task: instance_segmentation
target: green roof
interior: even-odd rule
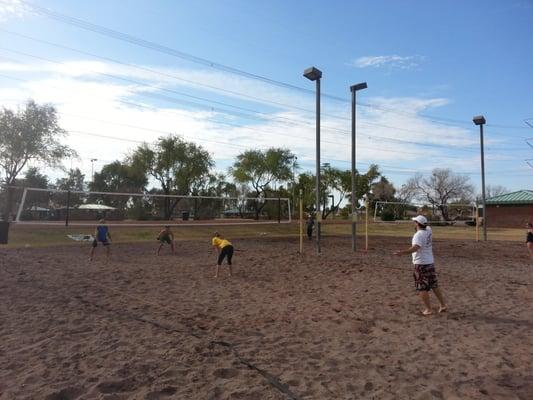
[[[522,190],[518,191],[509,193],[496,196],[486,199],[486,204],[490,205],[490,204],[494,205],[505,204],[533,204],[533,190]]]

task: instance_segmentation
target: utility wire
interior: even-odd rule
[[[204,117],[201,119],[217,124],[226,125],[232,127],[265,134],[293,138],[298,138],[307,141],[308,137],[290,134],[285,134],[278,132],[255,128],[240,124],[225,121],[221,121],[213,118]],[[359,145],[358,149],[365,149],[373,151],[380,151],[399,154],[416,155],[428,155],[424,153],[387,149],[382,147],[374,148],[370,146]],[[115,101],[134,107],[148,109],[154,111],[161,112],[161,110],[157,108],[129,101],[116,99]],[[449,156],[439,155],[437,156],[433,156],[433,159],[464,159],[463,157],[457,156]],[[28,80],[20,78],[16,78],[5,74],[0,74],[0,76],[17,81],[28,82]],[[174,114],[182,116],[190,117],[190,115],[185,113],[181,113],[175,110],[163,110]],[[327,143],[335,145],[340,145],[344,144],[337,141],[322,140],[323,143]],[[59,89],[61,88],[48,84],[46,85],[52,88]],[[143,95],[150,95],[152,98],[152,94],[143,93]]]
[[[112,29],[42,7],[26,1],[20,0],[20,3],[24,5],[38,14],[63,23],[119,40],[155,51],[186,60],[215,69],[252,79],[264,82],[272,85],[305,93],[314,95],[314,91],[309,89],[273,79],[265,76],[249,72],[204,58],[192,55],[158,43],[140,38],[134,36],[120,31]],[[435,123],[447,125],[459,124],[462,125],[470,125],[470,122],[448,118],[438,117],[424,114],[410,113],[368,103],[360,103],[360,105],[386,112],[391,112],[403,115],[414,115],[425,118]],[[323,96],[333,100],[348,103],[351,101],[344,98],[325,93],[323,93]],[[507,128],[518,129],[522,129],[525,127],[511,127],[507,126]],[[497,125],[492,125],[488,124],[486,125],[497,127]]]
[[[134,84],[181,95],[205,101],[210,101],[212,100],[186,94],[170,89],[162,88],[159,86],[146,84],[146,83],[131,79],[122,77],[112,74],[96,71],[88,71],[94,74]],[[368,138],[373,139],[386,140],[399,143],[415,144],[428,147],[443,148],[455,147],[459,150],[468,152],[477,153],[476,150],[464,148],[464,145],[439,145],[430,143],[411,141],[388,137],[365,134]],[[177,103],[203,107],[211,111],[230,112],[227,110],[218,109],[193,102],[175,99],[170,97],[155,93],[146,92],[142,96],[157,98]],[[0,47],[0,50],[2,50],[59,65],[68,66],[66,63],[57,61],[27,53],[11,49]],[[395,129],[403,129],[385,125],[362,122],[361,125],[375,125]],[[342,130],[329,128],[332,131],[348,134],[350,132]],[[236,108],[243,109],[253,112],[268,115],[258,111],[235,106]],[[303,124],[301,121],[285,118],[295,124]],[[216,103],[232,107],[232,105],[226,103],[214,101]],[[271,121],[277,117],[271,118],[260,118],[263,122],[264,120]],[[236,115],[248,118],[252,116],[234,113]],[[13,61],[18,62],[17,60],[10,59]],[[412,130],[404,129],[412,132]]]

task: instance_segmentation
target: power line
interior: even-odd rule
[[[212,118],[205,117],[202,119],[218,124],[225,125],[237,128],[249,130],[253,132],[263,133],[269,135],[273,135],[294,138],[299,138],[305,140],[309,139],[306,137],[295,135],[289,135],[278,132],[270,131],[256,128],[252,128],[245,125],[212,119]],[[398,154],[416,155],[418,156],[427,154],[423,153],[388,149],[382,147],[374,148],[369,146],[359,145],[359,149],[365,149],[373,151],[378,150],[380,151]],[[159,109],[149,106],[129,101],[121,100],[116,100],[116,101],[127,105],[161,112]],[[441,155],[432,157],[435,159],[463,159],[463,157],[457,156],[448,156]],[[5,74],[0,74],[0,76],[10,79],[24,82],[28,82],[28,80],[20,78],[16,78]],[[163,110],[175,114],[190,117],[190,115],[174,110]],[[322,142],[336,145],[340,145],[343,143],[332,141],[324,140]],[[47,86],[59,89],[58,87],[47,84]]]
[[[60,22],[99,34],[162,53],[226,72],[267,83],[276,86],[288,89],[295,90],[308,94],[314,95],[314,91],[295,85],[280,81],[223,64],[204,58],[192,55],[158,43],[140,38],[134,36],[117,30],[112,29],[61,13],[21,0],[20,2],[38,14],[42,15]],[[403,115],[413,115],[428,119],[433,122],[448,125],[458,124],[463,125],[471,123],[465,121],[422,114],[407,112],[367,103],[360,103],[360,105],[387,112],[397,113]],[[323,96],[340,102],[349,103],[348,99],[328,94],[323,92]],[[513,129],[521,129],[524,127],[513,127]]]
[[[70,47],[21,34],[0,28],[0,31],[13,35],[37,42],[64,49],[81,54],[111,62],[128,67],[181,81],[202,87],[206,87],[210,89],[219,91],[258,101],[301,111],[308,113],[314,114],[316,110],[312,110],[284,103],[268,100],[238,92],[233,91],[218,87],[182,78],[174,74],[170,74],[160,71],[124,62],[111,58],[98,55]],[[398,127],[372,122],[361,122],[363,124],[413,133],[427,134],[424,132],[402,127]],[[321,114],[328,117],[346,121],[350,121],[350,118],[328,113]],[[321,129],[331,131],[337,131],[350,134],[349,130],[345,130],[338,128],[330,128],[326,125]],[[281,118],[297,123],[310,125],[312,124],[285,117]],[[49,62],[60,63],[60,62],[47,59],[43,59]],[[42,59],[44,58],[32,55],[27,56]],[[254,112],[266,114],[259,111],[247,109]],[[223,103],[226,106],[232,107],[234,106]],[[205,101],[210,101],[212,100],[202,99]],[[22,54],[28,54],[26,53],[18,52]]]
[[[411,141],[401,139],[365,134],[364,135],[371,139],[385,140],[399,143],[414,144],[429,147],[442,148],[457,147],[458,150],[477,153],[476,150],[465,149],[463,145],[439,145],[430,143]],[[212,101],[197,96],[192,96],[174,90],[162,88],[158,86],[148,84],[135,80],[97,71],[90,71],[91,73],[120,80],[131,83],[155,89],[162,90],[190,97],[204,101]],[[153,97],[163,99],[168,101],[204,107],[210,111],[214,110],[224,112],[228,112],[227,110],[223,110],[210,107],[193,102],[178,100],[163,95],[151,93],[142,93],[146,97]],[[22,55],[55,64],[67,66],[66,63],[57,61],[27,53],[5,48],[0,48],[2,50]],[[408,129],[395,127],[369,122],[363,122],[362,125],[371,125],[384,127],[393,129],[404,130],[411,132],[417,132]],[[329,130],[342,133],[348,134],[350,132],[339,129],[329,129]],[[221,102],[214,101],[212,102],[232,107],[232,105]],[[247,109],[249,111],[265,115],[267,114],[255,110]],[[295,125],[302,122],[296,120],[285,118],[290,121],[294,121]],[[277,118],[265,119],[269,121]],[[18,60],[10,59],[12,61],[18,62]],[[241,107],[235,106],[237,108],[246,109]],[[243,117],[250,117],[248,114]],[[242,114],[233,114],[242,116]]]

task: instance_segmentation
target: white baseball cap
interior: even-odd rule
[[[428,222],[427,218],[422,215],[415,216],[417,217],[412,218],[412,220],[417,222],[422,225],[427,225],[428,223]]]

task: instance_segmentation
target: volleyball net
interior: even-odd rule
[[[448,204],[426,204],[399,202],[377,201],[374,206],[373,222],[395,222],[410,221],[411,218],[419,214],[425,215],[431,223],[436,224],[457,224],[456,223],[469,225],[475,221],[477,216],[477,208],[475,204],[460,204],[456,203]]]
[[[11,220],[19,224],[41,224],[75,226],[94,225],[99,219],[105,219],[108,225],[148,226],[175,225],[248,224],[291,223],[291,206],[289,198],[275,197],[229,197],[168,195],[157,193],[120,193],[32,188],[10,187]]]

